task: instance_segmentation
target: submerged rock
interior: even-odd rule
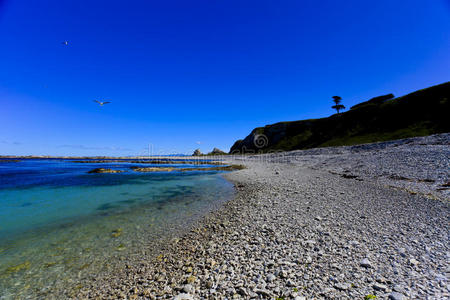
[[[126,171],[121,170],[117,170],[102,168],[96,168],[87,172],[88,173],[121,173]]]
[[[120,228],[113,230],[113,231],[111,235],[111,236],[115,238],[120,236],[122,234],[123,230],[122,228]]]
[[[126,249],[126,246],[124,244],[121,244],[117,247],[116,248],[117,251],[122,251]]]
[[[29,261],[24,261],[26,262],[13,266],[12,266],[6,269],[6,272],[9,273],[15,273],[20,271],[23,270],[29,269],[30,265],[31,265]]]
[[[137,172],[170,172],[175,170],[175,168],[171,167],[132,167],[130,168]]]

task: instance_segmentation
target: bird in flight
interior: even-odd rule
[[[66,46],[67,46],[69,42],[67,41],[63,41],[62,44]]]
[[[105,104],[112,103],[108,101],[103,102],[96,100],[93,101],[97,103],[101,106],[103,106]]]

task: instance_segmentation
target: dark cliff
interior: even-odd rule
[[[254,129],[245,139],[236,141],[230,149],[230,153],[244,153],[278,151],[285,151],[318,147],[361,144],[366,143],[426,135],[450,131],[450,81],[400,97],[393,99],[393,94],[377,97],[354,106],[349,111],[331,116],[327,118],[282,122]]]

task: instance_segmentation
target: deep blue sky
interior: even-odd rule
[[[243,138],[255,127],[282,121],[324,117],[333,114],[331,96],[340,95],[347,107],[381,94],[390,93],[400,96],[412,91],[450,80],[450,4],[445,0],[318,1],[314,0],[268,1],[260,0],[194,1],[178,0],[156,1],[122,1],[0,0],[0,154],[107,155],[129,155],[142,153],[149,143],[153,145],[153,153],[190,153],[198,147],[205,152],[217,147],[227,150],[236,139]],[[95,104],[93,99],[106,99],[113,102],[101,108]],[[70,41],[68,46],[61,45],[64,40]]]

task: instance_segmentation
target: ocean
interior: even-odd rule
[[[194,167],[199,168],[212,166],[207,164],[162,164],[140,163],[130,160],[98,162],[87,161],[79,162],[67,159],[25,159],[17,161],[0,160],[0,298],[29,297],[55,295],[63,290],[80,288],[80,283],[96,274],[111,272],[126,264],[127,258],[156,253],[162,243],[169,241],[172,237],[186,230],[199,218],[233,197],[233,185],[222,178],[221,171],[155,172],[143,173],[135,172],[129,167],[166,167],[179,168]],[[107,168],[127,171],[122,173],[109,173],[91,174],[87,172],[96,168]]]

